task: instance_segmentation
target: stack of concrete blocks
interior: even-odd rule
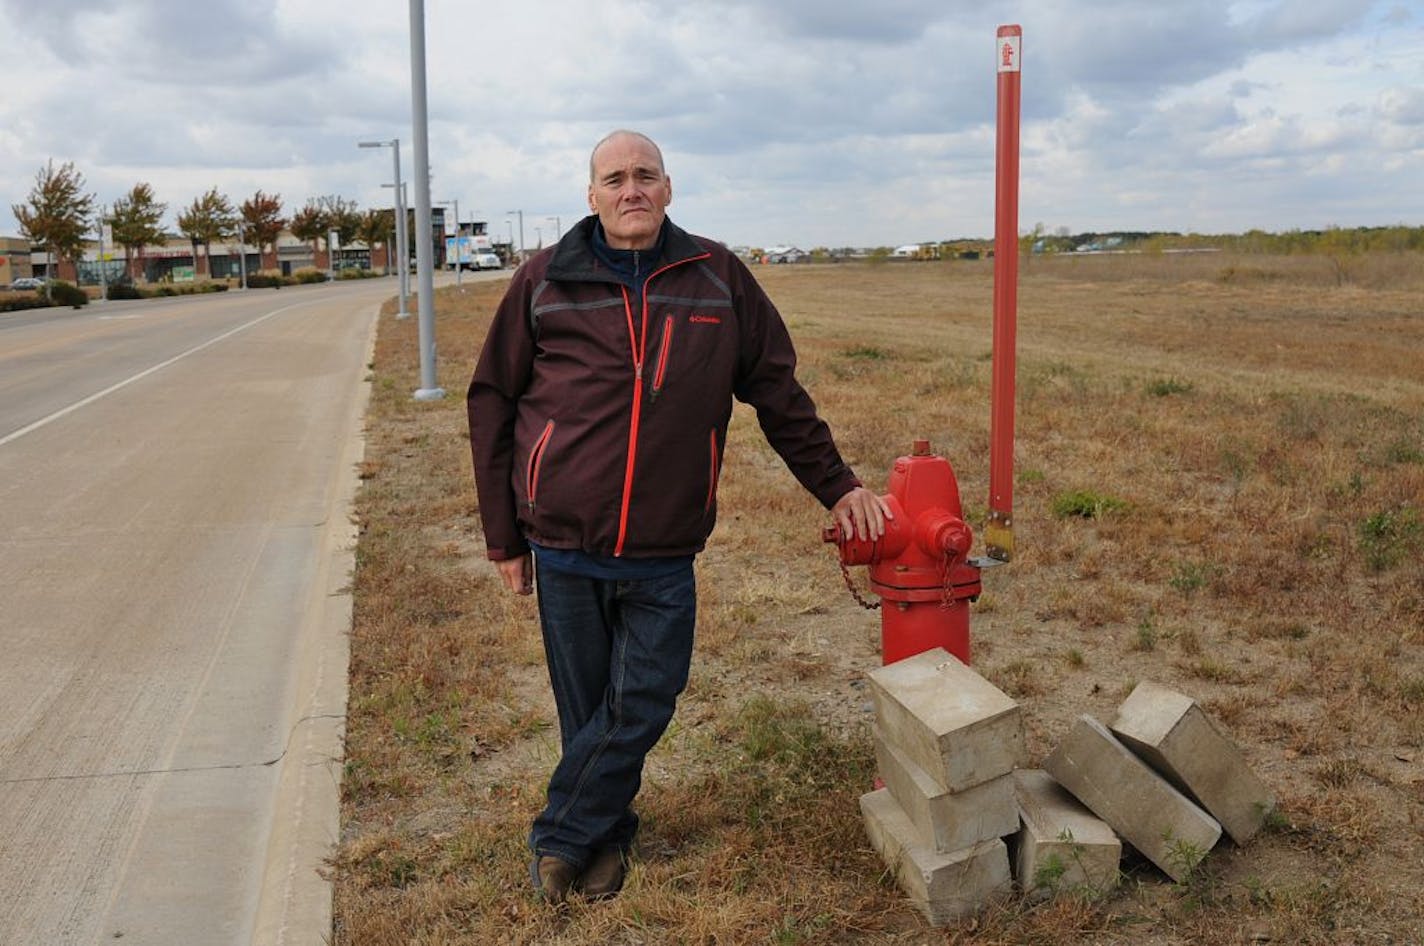
[[[1220,838],[1223,823],[1230,823],[1232,837],[1242,844],[1259,828],[1274,802],[1268,790],[1248,769],[1232,742],[1219,732],[1192,699],[1155,684],[1140,684],[1122,705],[1111,730],[1084,714],[1043,765],[1048,774],[1111,826],[1124,839],[1175,881],[1184,882]]]
[[[1012,890],[1008,851],[1002,837],[1014,834],[1020,825],[1012,772],[1023,755],[1023,722],[1018,704],[942,649],[937,648],[878,669],[869,674],[876,715],[874,735],[878,765],[885,787],[860,798],[870,841],[897,876],[900,886],[933,925],[942,925],[976,911]]]

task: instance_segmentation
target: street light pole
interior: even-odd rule
[[[434,301],[430,183],[430,167],[428,157],[428,125],[425,54],[424,0],[409,0],[412,85],[412,110],[413,114],[416,206],[418,290],[418,319],[421,374],[421,387],[413,394],[416,400],[435,400],[443,398],[445,393],[436,383],[436,348],[434,330]]]
[[[104,215],[105,208],[101,205],[97,223],[97,259],[101,290],[100,301],[107,302],[107,277],[104,256],[104,242],[103,237]]]
[[[553,242],[557,243],[562,234],[561,220],[559,216],[555,215],[555,216],[546,217],[546,219],[555,222],[556,227]]]
[[[525,259],[525,251],[524,230],[523,209],[506,211],[507,214],[517,214],[519,221],[519,261],[522,265]]]
[[[248,289],[247,280],[246,256],[245,247],[245,229],[243,225],[243,220],[240,214],[237,218],[237,224],[239,241],[240,285],[243,290]]]
[[[393,157],[394,183],[390,185],[394,190],[393,201],[395,209],[396,243],[396,252],[399,257],[398,273],[399,307],[396,317],[402,319],[408,317],[407,299],[409,294],[408,273],[408,252],[406,238],[406,216],[404,202],[404,190],[400,168],[400,141],[398,137],[388,140],[358,142],[358,148],[377,148],[388,147],[392,149]]]

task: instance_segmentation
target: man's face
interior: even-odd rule
[[[609,246],[620,249],[647,249],[655,244],[672,195],[670,179],[664,171],[657,151],[644,139],[631,135],[618,135],[604,142],[593,157],[593,175],[588,192],[589,208],[599,216]]]

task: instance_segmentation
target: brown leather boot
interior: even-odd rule
[[[619,847],[607,847],[598,851],[581,877],[580,884],[583,894],[590,900],[606,899],[615,896],[621,889],[625,875],[625,867],[624,854]]]
[[[561,905],[565,902],[577,876],[577,871],[575,867],[562,859],[551,855],[544,855],[537,858],[534,874],[535,885],[547,902],[556,906]]]

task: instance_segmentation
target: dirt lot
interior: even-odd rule
[[[1068,896],[1038,907],[1014,900],[954,928],[930,931],[867,846],[855,799],[874,778],[864,673],[878,665],[878,618],[853,603],[819,531],[827,519],[761,440],[753,415],[739,405],[729,440],[717,531],[698,563],[701,611],[693,677],[673,727],[651,757],[639,808],[645,820],[636,863],[622,897],[553,915],[529,894],[524,839],[558,745],[532,603],[502,593],[482,551],[461,398],[500,285],[442,292],[437,301],[442,403],[417,403],[416,320],[382,320],[362,496],[342,846],[335,864],[340,944],[404,943],[1424,943],[1424,650],[1424,261],[1417,257],[1231,257],[1204,254],[1025,260],[1020,293],[1015,563],[987,574],[972,620],[974,667],[1022,703],[1031,759],[1040,760],[1082,712],[1106,721],[1137,681],[1152,679],[1197,697],[1281,799],[1267,831],[1240,850],[1223,841],[1189,883],[1177,884],[1131,854],[1116,894],[1092,903]],[[853,467],[876,490],[914,437],[926,437],[955,465],[969,522],[980,529],[986,504],[992,270],[982,262],[762,267],[757,272],[793,330],[806,382]]]

